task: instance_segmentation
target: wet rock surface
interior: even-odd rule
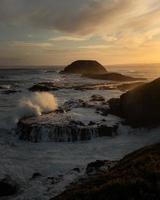
[[[116,124],[112,126],[107,126],[109,125],[102,123],[104,122],[99,122],[93,125],[85,125],[81,122],[77,121],[69,121],[68,124],[43,124],[29,123],[25,120],[21,120],[18,124],[17,130],[16,131],[19,136],[20,139],[23,140],[34,142],[74,142],[79,141],[90,140],[97,137],[110,136],[115,136],[117,133],[118,125]]]
[[[65,102],[61,108],[66,111],[68,111],[74,108],[83,107],[87,106],[86,105],[85,101],[84,101],[81,99],[70,99],[69,101]]]
[[[121,160],[114,166],[109,169],[108,171],[101,174],[96,175],[92,177],[86,178],[86,180],[80,181],[76,184],[72,185],[64,192],[60,195],[51,200],[76,200],[74,199],[83,200],[91,200],[95,199],[100,200],[117,200],[121,199],[128,200],[135,200],[139,199],[146,200],[153,199],[151,200],[156,200],[160,199],[160,184],[159,186],[160,178],[160,153],[159,155],[160,148],[160,144],[154,144],[156,145],[149,146],[136,151],[126,156]],[[98,161],[89,165],[95,165],[100,166],[104,164],[104,161]]]
[[[113,136],[117,135],[117,131],[119,124],[119,119],[113,116],[107,116],[108,118],[103,117],[103,116],[95,111],[101,107],[106,108],[106,104],[105,100],[102,96],[98,95],[93,95],[89,101],[85,102],[80,99],[72,99],[64,103],[57,111],[37,117],[33,117],[25,119],[21,119],[18,124],[16,131],[19,136],[20,140],[25,140],[33,142],[73,142],[86,140],[90,140],[97,137],[109,136]]]

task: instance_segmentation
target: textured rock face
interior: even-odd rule
[[[117,131],[118,125],[115,125],[110,127],[103,123],[99,125],[95,124],[85,125],[81,122],[75,121],[71,121],[67,124],[42,124],[28,123],[23,120],[19,122],[17,130],[17,134],[18,134],[20,139],[37,143],[38,142],[74,142],[79,141],[90,140],[97,137],[109,136],[113,136],[117,134]]]
[[[51,200],[112,200],[117,200],[121,199],[126,200],[148,200],[153,199],[151,200],[156,200],[160,199],[160,184],[159,186],[160,178],[160,144],[156,144],[148,147],[146,147],[128,155],[121,160],[113,167],[107,172],[96,176],[76,185],[75,184],[69,189],[62,194]],[[104,164],[102,163],[96,163],[99,164]]]
[[[121,96],[120,100],[121,102],[121,107],[123,114],[123,115],[127,120],[130,123],[134,124],[138,126],[140,125],[144,126],[148,125],[150,126],[159,125],[160,123],[160,79],[157,79],[152,82],[143,85],[128,92]]]
[[[131,125],[137,127],[142,127],[140,126],[149,127],[160,125],[160,78],[153,81],[139,86],[134,89],[127,92],[122,95],[121,96],[121,97],[116,99],[112,99],[108,101],[110,108],[109,113],[117,115],[121,117],[125,118],[126,122]]]
[[[83,74],[102,74],[107,72],[105,68],[99,63],[97,61],[91,60],[79,60],[77,61],[76,61],[67,66],[62,72],[62,73],[66,73]]]

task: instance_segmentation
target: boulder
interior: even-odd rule
[[[103,96],[96,94],[97,95],[92,95],[90,99],[90,101],[96,101],[105,102],[105,98]]]
[[[39,178],[42,177],[42,174],[38,172],[37,172],[33,173],[33,174],[31,178],[31,180],[34,180]]]
[[[61,73],[65,73],[82,74],[102,74],[107,72],[106,70],[101,64],[94,60],[78,60],[74,62],[69,65],[62,71],[61,72]]]
[[[74,108],[78,108],[83,107],[85,106],[85,102],[83,100],[79,99],[71,99],[67,101],[63,104],[62,108],[63,110],[68,111]]]
[[[93,175],[103,172],[105,172],[110,169],[117,164],[117,161],[101,160],[97,160],[94,162],[92,162],[87,165],[86,170],[86,174],[89,175]]]
[[[14,195],[18,192],[18,188],[19,188],[17,183],[9,176],[7,176],[1,180],[0,181],[0,197],[10,196]]]

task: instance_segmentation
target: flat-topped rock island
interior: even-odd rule
[[[125,75],[120,73],[114,72],[110,72],[102,65],[98,62],[94,60],[77,60],[72,63],[64,68],[59,74],[62,79],[65,77],[67,79],[70,77],[75,76],[81,80],[80,82],[73,82],[69,81],[61,82],[52,81],[48,82],[42,82],[36,83],[28,89],[33,92],[37,91],[41,92],[46,91],[55,91],[65,89],[71,89],[84,91],[85,90],[110,90],[114,89],[123,90],[127,90],[143,83],[147,80],[146,79],[137,77],[133,77]],[[82,83],[81,82],[83,78],[84,79],[88,82]]]
[[[103,65],[102,65],[98,62],[94,60],[78,60],[71,63],[71,64],[66,67],[65,68],[61,73],[65,73],[82,74],[103,74],[107,72],[107,71]]]

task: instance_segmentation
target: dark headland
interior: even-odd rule
[[[141,85],[121,95],[120,98],[115,99],[111,99],[109,102],[112,114],[118,115],[126,119],[126,122],[131,125],[135,127],[139,127],[141,126],[146,127],[150,127],[159,126],[160,124],[160,78],[157,79],[148,83],[141,84]]]
[[[84,181],[73,185],[60,195],[51,200],[121,200],[119,199],[126,200],[156,200],[160,199],[160,152],[160,144],[156,144],[151,146],[146,147],[132,153],[126,156],[121,160],[113,167],[106,172],[100,174],[96,176],[89,177]]]

